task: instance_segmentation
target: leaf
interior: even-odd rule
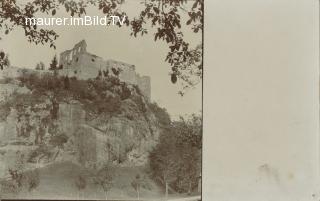
[[[66,11],[69,12],[69,5],[67,4],[65,4]]]
[[[53,17],[56,13],[56,10],[54,8],[52,11],[52,12]]]
[[[106,6],[103,8],[103,13],[105,14],[109,12],[110,8]]]
[[[0,52],[0,58],[3,59],[4,59],[5,55],[5,53],[4,52]]]
[[[169,46],[169,47],[172,53],[175,49],[175,46],[173,45],[174,46]]]
[[[5,32],[6,36],[9,32],[9,30],[6,30]]]
[[[157,7],[153,7],[153,11],[154,10],[156,14],[159,14],[159,9]]]
[[[177,81],[177,77],[176,74],[171,74],[171,81],[174,85]]]

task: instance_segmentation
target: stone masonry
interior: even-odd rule
[[[120,70],[119,77],[120,80],[127,83],[132,84],[138,85],[143,95],[150,100],[151,96],[151,81],[149,76],[141,76],[135,72],[135,66],[133,65],[122,62],[109,59],[110,60],[105,60],[102,58],[86,51],[87,44],[84,39],[74,46],[71,50],[67,50],[61,53],[59,63],[60,68],[63,68],[59,72],[60,75],[66,75],[70,77],[76,77],[80,79],[96,78],[100,70],[102,72],[104,71],[110,74],[114,73],[112,69]]]

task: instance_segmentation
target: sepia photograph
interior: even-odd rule
[[[320,45],[319,38],[320,0],[42,0],[0,0],[0,201],[62,200],[165,201],[320,201]]]
[[[9,200],[153,200],[202,201],[202,114],[203,44],[204,0],[0,0],[0,199]]]

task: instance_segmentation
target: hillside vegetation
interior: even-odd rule
[[[10,198],[16,193],[25,191],[34,192],[33,197],[44,195],[48,185],[60,186],[58,178],[63,178],[63,175],[56,175],[56,179],[46,176],[49,172],[41,169],[57,164],[71,164],[83,168],[84,173],[70,178],[68,182],[74,182],[75,188],[80,192],[86,192],[88,188],[98,185],[106,198],[113,197],[120,188],[124,197],[159,196],[159,191],[163,189],[163,194],[176,193],[191,193],[198,189],[201,163],[201,118],[195,115],[190,118],[171,121],[169,114],[155,103],[149,102],[141,93],[138,87],[122,82],[116,77],[97,77],[96,79],[82,80],[54,75],[47,75],[39,76],[31,73],[15,79],[6,79],[1,81],[2,87],[13,88],[0,103],[0,137],[1,141],[0,152],[0,160],[6,164],[2,170],[5,174],[0,176],[10,179],[1,181],[1,192]],[[125,186],[121,186],[117,180],[127,180]],[[100,180],[92,181],[93,175],[99,175]],[[138,170],[129,175],[123,173],[130,172],[132,168]],[[35,179],[30,179],[27,174],[33,174]]]

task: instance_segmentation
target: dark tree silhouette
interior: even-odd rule
[[[108,77],[109,73],[109,71],[107,70],[105,71],[104,69],[103,73],[104,77]]]
[[[180,120],[172,122],[168,128],[161,134],[159,143],[150,154],[150,166],[153,177],[161,182],[165,188],[166,196],[167,196],[171,186],[175,191],[182,192],[186,192],[191,193],[194,188],[198,186],[201,167],[202,131],[201,129],[202,121],[201,116],[193,115],[187,119],[181,118]]]
[[[64,79],[64,88],[66,89],[70,89],[70,80],[68,76],[65,76]]]
[[[105,199],[108,200],[108,193],[112,187],[113,186],[114,174],[114,168],[109,165],[104,165],[97,173],[94,179],[95,180],[95,184],[99,185],[103,190],[105,193]]]
[[[44,70],[45,68],[45,66],[43,62],[39,62],[41,63],[37,63],[35,69],[38,70]]]
[[[40,66],[40,70],[44,70],[45,68],[45,66],[43,62],[40,62],[39,64]]]
[[[30,192],[38,187],[40,183],[40,177],[39,170],[37,169],[31,171],[26,173],[25,176],[27,183],[27,187],[29,192]]]
[[[113,68],[111,69],[114,75],[119,76],[120,70],[120,69]]]
[[[78,175],[75,180],[75,185],[78,190],[78,200],[80,197],[80,191],[86,188],[86,184],[87,184],[86,180],[82,175]]]
[[[6,55],[3,51],[0,51],[0,68],[2,71],[5,67],[9,67],[10,65],[9,57],[7,53]]]
[[[40,70],[40,65],[41,64],[37,63],[35,68],[36,70]]]
[[[58,66],[57,56],[55,55],[52,60],[50,64],[50,66],[49,70],[57,70]]]
[[[127,16],[123,24],[131,30],[131,36],[135,37],[142,36],[151,32],[154,36],[154,40],[161,40],[167,43],[169,48],[168,53],[165,59],[172,67],[171,74],[178,79],[182,81],[183,89],[193,86],[198,83],[202,78],[202,45],[195,48],[190,47],[189,43],[185,41],[183,33],[181,29],[182,24],[186,25],[195,33],[200,33],[203,29],[203,18],[204,0],[141,0],[144,6],[137,16]],[[4,0],[0,2],[0,28],[5,35],[10,33],[14,28],[22,28],[28,41],[37,44],[43,44],[48,43],[52,48],[56,48],[55,43],[58,35],[54,30],[46,29],[39,29],[36,25],[34,26],[25,23],[26,16],[30,18],[40,13],[44,13],[51,16],[55,15],[57,10],[63,8],[72,16],[81,16],[86,14],[86,8],[90,6],[95,6],[107,16],[123,16],[127,14],[122,9],[123,0],[84,0],[80,1],[72,0],[33,0],[24,4],[18,4],[16,0]],[[181,19],[181,13],[189,17],[185,22]],[[3,59],[0,56],[0,64]],[[121,26],[118,21],[118,26]]]
[[[102,76],[102,71],[100,70],[99,69],[97,78],[101,78]]]
[[[131,185],[137,193],[137,199],[140,200],[140,194],[141,190],[140,192],[142,186],[144,186],[144,182],[145,182],[144,178],[139,174],[137,174],[133,180],[132,179]]]

